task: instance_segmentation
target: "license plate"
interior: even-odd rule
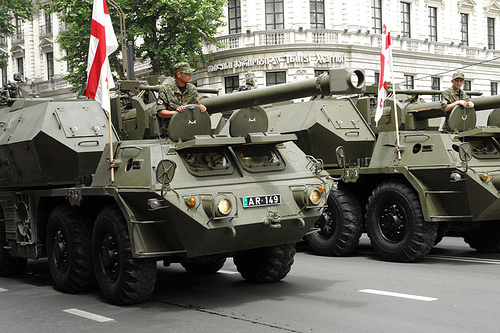
[[[243,200],[243,207],[246,208],[253,207],[266,206],[273,205],[277,205],[281,204],[281,195],[277,194],[273,195],[268,195],[256,196],[244,197]]]

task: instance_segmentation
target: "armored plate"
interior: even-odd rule
[[[238,137],[236,136],[246,137],[250,133],[266,132],[268,128],[268,118],[266,113],[262,107],[257,106],[257,107],[244,108],[240,109],[233,113],[232,117],[230,119],[230,123],[229,132],[232,137]]]
[[[449,120],[449,125],[452,131],[466,131],[475,128],[476,124],[476,113],[474,108],[465,108],[459,105],[454,107],[450,114]]]
[[[208,112],[202,113],[197,105],[186,106],[184,112],[177,112],[170,120],[168,132],[170,139],[176,142],[181,141],[185,141],[193,139],[197,135],[209,135],[211,130],[211,121]]]
[[[500,127],[500,108],[495,108],[490,114],[487,121],[487,126],[493,126]]]

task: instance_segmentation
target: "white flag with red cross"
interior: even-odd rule
[[[103,109],[110,112],[110,102],[109,89],[114,88],[114,82],[111,73],[108,57],[111,54],[118,48],[118,43],[113,28],[107,5],[105,0],[94,0],[92,13],[91,34],[89,48],[87,71],[87,79],[86,96],[95,100],[100,103]]]
[[[392,61],[391,40],[390,33],[386,24],[383,24],[382,33],[382,40],[380,60],[381,64],[378,93],[377,107],[375,115],[375,121],[378,127],[378,122],[381,118],[383,114],[383,108],[384,102],[387,97],[387,83],[389,79],[391,73],[392,67]]]

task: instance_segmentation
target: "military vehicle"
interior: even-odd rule
[[[266,109],[269,119],[269,130],[298,135],[297,145],[306,153],[323,160],[325,169],[335,178],[340,180],[339,189],[329,194],[328,207],[316,225],[321,231],[305,236],[313,250],[322,255],[343,256],[352,253],[363,231],[367,231],[372,245],[385,261],[414,262],[423,259],[447,231],[461,233],[468,244],[478,251],[500,252],[500,214],[498,210],[500,203],[500,110],[496,110],[490,115],[487,127],[476,127],[476,111],[500,107],[500,96],[472,98],[476,109],[455,108],[449,117],[454,133],[443,133],[430,119],[443,116],[445,104],[441,102],[426,102],[419,96],[440,93],[435,91],[396,91],[398,136],[396,132],[393,97],[385,102],[384,114],[377,127],[374,121],[374,115],[377,96],[375,87],[367,87],[367,92],[354,96],[316,97],[307,102],[270,107]]]
[[[295,135],[269,132],[266,115],[255,105],[256,99],[246,100],[244,93],[238,93],[230,108],[246,107],[234,113],[228,121],[212,122],[208,112],[201,113],[198,105],[191,105],[171,119],[167,138],[163,137],[155,109],[158,85],[137,81],[119,81],[116,96],[111,101],[112,109],[110,122],[98,103],[92,100],[57,100],[6,96],[0,112],[0,203],[0,277],[22,273],[29,259],[47,258],[56,289],[70,293],[85,291],[98,286],[106,298],[113,304],[133,304],[147,300],[152,294],[156,278],[157,261],[163,260],[164,264],[179,263],[190,273],[215,273],[222,267],[227,257],[233,257],[234,263],[244,279],[259,283],[279,281],[287,275],[294,261],[295,243],[312,230],[335,183],[323,168],[321,161],[304,154],[293,142]],[[313,84],[324,91],[331,88],[343,93],[362,91],[364,84],[363,72],[357,72],[358,82],[353,86],[349,72],[342,72]],[[203,100],[215,116],[228,107],[216,97]],[[271,89],[275,101],[289,99],[290,95]],[[292,88],[302,90],[302,86],[292,84]]]

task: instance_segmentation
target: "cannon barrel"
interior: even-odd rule
[[[209,113],[216,113],[248,107],[290,100],[298,98],[320,95],[347,94],[358,93],[363,92],[365,82],[364,71],[356,69],[330,69],[328,72],[316,78],[292,83],[287,83],[269,87],[212,97],[205,98],[202,103],[206,106]]]
[[[427,103],[417,103],[409,104],[403,109],[407,112],[412,113],[417,120],[421,120],[439,117],[442,117],[445,106],[442,102],[431,102]],[[477,111],[491,109],[500,107],[500,95],[493,96],[489,96],[474,98],[469,99],[474,103],[474,109]]]

